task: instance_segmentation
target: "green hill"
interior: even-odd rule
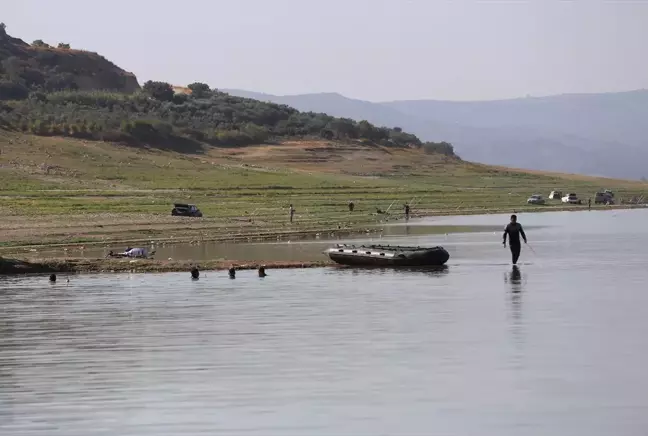
[[[229,147],[280,141],[289,138],[304,137],[343,141],[361,140],[365,143],[393,147],[421,147],[428,151],[454,155],[452,145],[445,143],[425,143],[398,128],[377,127],[365,121],[360,122],[319,113],[303,113],[287,106],[231,96],[201,83],[190,84],[191,94],[176,93],[169,83],[148,81],[140,91],[135,78],[95,53],[72,50],[66,47],[53,48],[39,40],[30,45],[10,36],[2,29],[0,35],[0,128],[43,136],[60,136],[120,142],[132,145],[170,148],[183,152],[203,152],[206,146]]]

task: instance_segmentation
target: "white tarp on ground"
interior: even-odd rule
[[[139,257],[148,257],[148,253],[146,249],[142,248],[132,248],[122,253],[128,257],[134,258]]]

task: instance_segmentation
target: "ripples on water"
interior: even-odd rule
[[[646,248],[648,233],[626,215],[601,217],[582,216],[580,230],[546,229],[529,235],[537,255],[525,250],[519,271],[512,270],[497,234],[450,236],[446,245],[453,256],[448,270],[439,272],[334,269],[270,270],[267,278],[259,280],[254,271],[242,271],[231,281],[225,272],[206,272],[195,282],[187,274],[81,275],[49,285],[46,277],[0,278],[0,434],[5,435],[347,435],[637,435],[648,432],[647,339]],[[598,232],[587,230],[593,218],[601,221]]]

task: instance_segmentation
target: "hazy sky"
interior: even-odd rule
[[[150,78],[180,85],[200,80],[218,88],[236,88],[278,94],[333,92],[367,100],[422,99],[476,100],[574,92],[599,92],[648,88],[648,0],[623,1],[585,0],[516,0],[502,1],[446,0],[126,0],[96,1],[86,0],[24,0],[3,2],[0,17],[10,34],[30,42],[40,38],[51,44],[68,41],[73,47],[96,51],[137,76],[141,84]]]

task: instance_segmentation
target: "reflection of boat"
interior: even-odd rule
[[[378,245],[359,246],[342,244],[338,244],[324,252],[335,262],[344,265],[367,266],[439,266],[445,264],[449,258],[449,253],[442,247],[417,247]]]

